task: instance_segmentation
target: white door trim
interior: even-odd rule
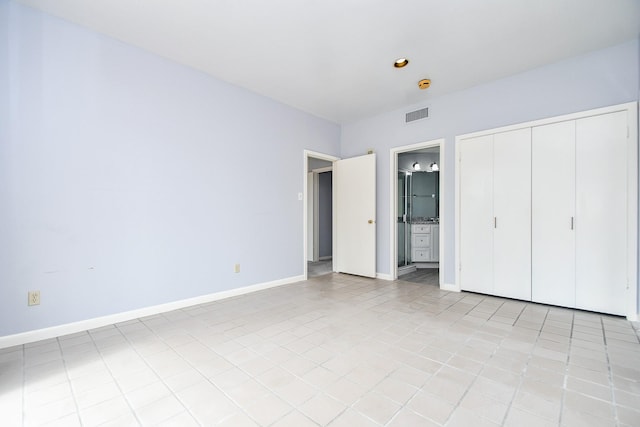
[[[307,263],[308,251],[308,201],[309,196],[308,191],[308,173],[311,172],[308,167],[309,158],[314,158],[333,162],[340,159],[338,157],[305,149],[303,152],[303,215],[303,274],[304,280],[308,280],[308,267]],[[333,244],[332,251],[335,257],[336,250],[335,241],[335,227],[333,230]],[[317,168],[314,172],[323,170]]]
[[[311,195],[308,195],[309,201],[313,208],[313,212],[306,218],[313,220],[312,230],[308,230],[308,236],[312,236],[312,242],[308,246],[308,250],[312,248],[313,254],[311,258],[314,261],[318,261],[322,259],[319,255],[319,198],[319,176],[321,173],[330,172],[334,169],[332,165],[327,167],[317,168],[310,171],[307,177],[312,179],[313,183],[308,183],[307,189],[311,191]]]
[[[445,154],[445,138],[438,139],[414,144],[391,148],[390,151],[390,212],[390,269],[392,281],[398,278],[397,256],[397,195],[398,154],[432,147],[439,147],[439,165],[440,169],[439,192],[442,201],[442,195],[445,188],[445,166],[444,162]],[[445,229],[446,221],[446,208],[444,204],[440,202],[439,207],[439,216],[440,220],[439,225],[440,236],[439,241],[439,261],[440,265],[439,284],[440,288],[451,290],[451,286],[443,283],[443,267],[446,263],[444,248],[444,244],[446,233]]]

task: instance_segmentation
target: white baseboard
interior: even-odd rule
[[[167,303],[114,314],[46,328],[0,337],[0,349],[70,334],[144,317],[163,313],[196,305],[224,299],[305,280],[303,275],[282,279],[214,293]]]
[[[440,287],[441,290],[449,291],[454,292],[459,292],[461,291],[459,287],[455,284],[449,284],[443,283]]]
[[[381,273],[377,272],[376,275],[376,279],[386,280],[390,281],[394,280],[391,274]]]
[[[636,322],[640,321],[640,313],[634,313],[636,314],[629,315],[626,317],[628,321],[635,322]]]

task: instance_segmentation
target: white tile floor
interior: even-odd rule
[[[615,317],[465,293],[448,293],[434,287],[399,281],[389,282],[330,274],[312,280],[50,340],[0,350],[0,424],[4,426],[198,426],[405,426],[640,426],[640,347],[637,325]]]

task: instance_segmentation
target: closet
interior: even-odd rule
[[[562,306],[629,316],[637,315],[637,156],[636,107],[634,103],[458,137],[456,143],[458,166],[458,282],[460,289]]]
[[[531,130],[526,128],[471,138],[465,142],[459,156],[461,188],[460,209],[467,214],[461,216],[460,226],[461,238],[460,248],[461,264],[464,268],[461,272],[461,282],[466,290],[520,299],[531,300],[531,198],[530,193],[531,171]]]
[[[622,314],[626,311],[625,296],[627,285],[627,211],[627,112],[621,111],[532,128],[533,218],[532,226],[533,300],[548,303],[603,312]],[[553,158],[553,166],[545,164],[546,158]]]
[[[535,141],[532,147],[532,222],[531,226],[532,242],[532,280],[535,285],[532,291],[532,300],[545,303],[570,307],[575,307],[575,151],[575,121],[567,121],[533,128],[532,135]]]

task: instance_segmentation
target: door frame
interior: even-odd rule
[[[443,191],[446,187],[445,167],[444,163],[445,153],[445,138],[432,140],[403,146],[395,147],[390,149],[390,227],[390,240],[391,244],[390,253],[391,279],[395,281],[398,277],[397,254],[397,198],[398,154],[414,151],[427,148],[439,147],[439,188],[440,200],[442,200]],[[446,263],[444,248],[444,244],[446,233],[445,229],[446,221],[446,205],[440,201],[439,206],[439,229],[440,233],[439,244],[439,260],[440,266],[439,283],[440,289],[453,290],[449,286],[443,283],[443,267]]]
[[[311,225],[312,229],[307,231],[307,238],[312,234],[312,242],[308,246],[307,251],[312,247],[313,254],[310,258],[314,261],[320,261],[322,260],[319,254],[319,202],[319,184],[320,174],[333,171],[333,167],[331,166],[309,170],[307,178],[312,180],[312,182],[308,182],[307,188],[309,192],[307,202],[307,208],[309,209],[310,203],[314,212],[308,212],[307,220],[313,221]],[[308,257],[311,254],[307,253]]]
[[[308,234],[309,230],[308,217],[308,209],[309,197],[314,196],[309,194],[308,187],[308,174],[313,171],[308,168],[309,159],[312,158],[328,161],[333,163],[341,158],[330,155],[305,149],[303,152],[303,198],[302,196],[303,204],[303,274],[304,280],[308,280]],[[336,249],[335,226],[332,229],[332,255],[335,260]],[[334,202],[332,210],[336,208]],[[332,271],[333,269],[333,260],[332,261]]]

